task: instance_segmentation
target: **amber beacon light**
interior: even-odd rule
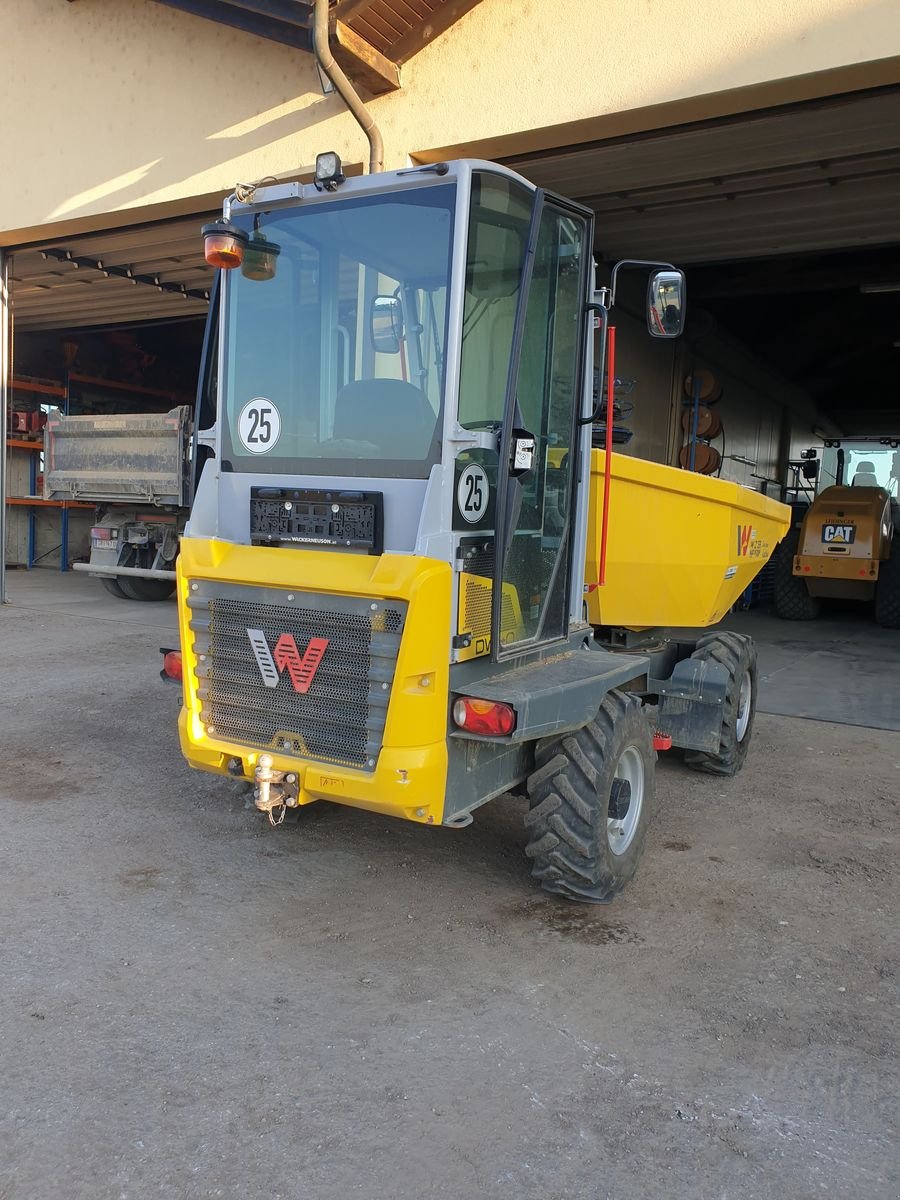
[[[204,254],[206,262],[214,268],[229,270],[241,266],[248,243],[248,235],[229,222],[221,220],[203,225],[202,232],[204,244]]]
[[[257,217],[254,231],[250,238],[245,250],[241,271],[244,277],[256,281],[267,281],[275,277],[276,271],[276,262],[280,249],[278,245],[267,240],[259,228],[259,218]]]

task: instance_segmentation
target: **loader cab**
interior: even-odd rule
[[[886,492],[896,501],[900,490],[900,440],[892,438],[869,438],[865,439],[845,439],[826,442],[822,455],[820,482],[824,487],[834,484],[858,488],[878,488]]]
[[[593,340],[592,212],[537,188],[495,164],[463,161],[352,179],[257,188],[245,203],[229,202],[224,223],[206,229],[222,269],[217,421],[202,437],[213,447],[219,470],[202,475],[189,527],[190,536],[356,555],[392,553],[439,560],[454,571],[450,661],[511,658],[566,639],[583,624],[582,601],[587,515],[590,441],[580,430],[590,419]]]

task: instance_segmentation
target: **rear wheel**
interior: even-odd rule
[[[777,616],[786,620],[812,620],[819,616],[821,606],[817,598],[810,596],[806,583],[801,577],[793,575],[793,559],[798,552],[801,529],[797,527],[790,531],[776,549],[773,561],[774,595],[774,605]]]
[[[546,890],[580,902],[602,903],[610,900],[634,875],[643,850],[654,807],[655,754],[650,728],[639,701],[615,690],[605,697],[594,720],[578,731],[537,743],[536,768],[528,781],[529,809],[525,819],[528,841],[525,852],[532,860],[532,873]]]
[[[875,594],[875,619],[878,624],[887,628],[900,628],[900,534],[895,532],[892,542],[890,558],[880,564]]]
[[[147,579],[139,577],[129,577],[121,576],[118,581],[122,591],[127,598],[138,601],[165,601],[172,595],[175,589],[175,585],[167,580]]]
[[[108,576],[104,576],[100,580],[103,587],[112,595],[120,599],[125,599],[127,598],[119,583],[118,579]]]
[[[725,667],[730,677],[723,707],[719,749],[714,753],[691,750],[685,751],[685,763],[693,769],[707,773],[726,776],[735,776],[742,767],[749,748],[756,708],[757,678],[757,661],[755,648],[751,638],[734,633],[727,632],[709,635],[701,639],[691,657],[695,660],[712,661]]]

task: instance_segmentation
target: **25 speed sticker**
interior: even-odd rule
[[[457,504],[460,514],[467,523],[474,524],[480,521],[487,511],[489,496],[489,486],[486,472],[479,464],[469,464],[464,468],[459,477],[457,485]]]
[[[272,401],[264,397],[255,397],[246,403],[239,414],[238,423],[238,434],[242,445],[250,454],[259,454],[269,452],[277,443],[281,433],[281,420],[279,411]]]

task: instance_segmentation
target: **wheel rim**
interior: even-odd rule
[[[607,826],[608,842],[613,855],[623,855],[634,839],[640,820],[643,805],[645,781],[644,761],[639,751],[635,746],[628,746],[621,754],[614,773],[614,779],[626,782],[630,789],[630,802],[625,816],[621,819],[608,817]]]
[[[740,688],[736,726],[736,739],[739,743],[743,741],[749,727],[752,701],[752,680],[749,670],[743,674]]]

